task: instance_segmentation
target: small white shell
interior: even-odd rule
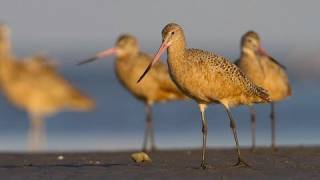
[[[56,158],[59,160],[63,160],[64,158],[65,157],[61,155]]]

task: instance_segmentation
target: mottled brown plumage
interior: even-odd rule
[[[30,141],[30,146],[31,150],[41,150],[45,134],[41,134],[43,130],[42,131],[43,118],[63,110],[68,109],[83,111],[91,110],[94,106],[94,102],[88,97],[78,90],[74,88],[57,72],[53,66],[49,64],[47,58],[40,56],[36,56],[20,60],[16,58],[11,54],[10,37],[9,27],[0,24],[0,81],[3,92],[9,101],[16,106],[24,110],[29,114],[31,122]]]
[[[150,72],[150,76],[147,77],[143,83],[137,84],[136,81],[138,79],[141,72],[151,62],[152,58],[147,54],[139,50],[138,42],[134,36],[128,34],[124,34],[119,37],[115,45],[115,48],[112,48],[98,54],[94,57],[88,60],[78,63],[81,64],[92,61],[97,58],[101,58],[111,54],[115,54],[116,56],[115,66],[116,74],[119,80],[124,87],[134,96],[138,99],[142,101],[146,105],[147,113],[147,123],[145,136],[143,146],[143,150],[147,150],[147,146],[148,138],[151,138],[151,151],[155,148],[153,137],[153,133],[151,109],[154,103],[165,102],[173,100],[185,99],[186,97],[181,92],[175,85],[170,78],[167,68],[165,64],[161,63],[156,64],[154,68]]]
[[[241,56],[235,63],[248,77],[251,80],[256,84],[268,90],[268,92],[272,101],[271,105],[272,113],[271,111],[272,133],[272,147],[275,148],[275,127],[274,106],[274,102],[283,100],[291,95],[291,89],[288,78],[287,73],[286,75],[285,67],[278,62],[273,58],[265,53],[261,48],[259,35],[253,31],[249,31],[242,36],[241,43]],[[252,149],[255,150],[255,112],[252,106],[251,108],[252,136]]]
[[[182,28],[176,24],[172,23],[167,25],[166,25],[162,31],[163,42],[158,52],[150,66],[156,62],[164,51],[168,48],[168,62],[170,74],[173,80],[183,93],[195,100],[198,104],[201,112],[202,121],[203,143],[202,164],[200,165],[204,168],[207,168],[205,151],[206,147],[207,131],[207,126],[204,112],[208,104],[213,103],[221,103],[225,108],[230,120],[230,125],[232,129],[238,152],[238,165],[242,164],[247,165],[240,156],[240,152],[237,137],[235,123],[228,108],[239,105],[261,102],[267,102],[270,100],[268,95],[265,90],[255,85],[233,64],[223,57],[210,52],[197,49],[187,49],[185,38]],[[143,73],[142,78],[148,71],[147,70]]]

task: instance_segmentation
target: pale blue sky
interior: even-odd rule
[[[142,48],[154,51],[158,48],[161,36],[160,31],[167,22],[176,22],[184,27],[189,46],[209,49],[233,58],[239,51],[239,39],[246,30],[253,29],[260,33],[265,47],[272,53],[280,53],[288,57],[296,57],[295,53],[305,52],[310,54],[318,51],[320,43],[320,25],[319,21],[320,15],[320,1],[314,0],[303,1],[299,0],[239,0],[235,1],[227,0],[205,0],[201,1],[183,0],[161,0],[156,1],[146,0],[112,0],[106,1],[98,0],[0,0],[0,20],[10,25],[13,31],[13,40],[17,54],[31,51],[42,50],[55,55],[64,51],[68,52],[68,49],[76,48],[98,50],[112,46],[116,38],[120,33],[129,32],[135,35],[139,38]]]
[[[271,38],[274,43],[286,44],[293,42],[310,40],[310,45],[314,43],[319,43],[320,31],[319,19],[320,17],[320,2],[315,0],[302,1],[298,0],[270,0],[266,1],[250,0],[242,0],[236,1],[224,0],[214,1],[210,0],[204,1],[195,1],[187,0],[183,1],[163,0],[159,1],[141,0],[130,1],[116,0],[105,1],[101,0],[55,0],[51,1],[41,0],[0,0],[0,20],[4,21],[12,27],[17,42],[28,40],[38,41],[55,40],[78,40],[91,41],[114,40],[117,35],[121,32],[132,32],[142,39],[152,42],[157,41],[160,37],[160,32],[163,26],[167,23],[173,21],[183,25],[189,40],[197,42],[224,42],[228,43],[238,39],[245,30],[252,29],[258,31],[266,41],[271,43]]]

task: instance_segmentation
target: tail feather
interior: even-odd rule
[[[270,102],[272,101],[268,93],[268,91],[263,88],[256,86],[256,92],[255,90],[256,95],[262,99],[262,100],[266,102]]]
[[[83,111],[91,111],[95,106],[95,101],[90,98],[82,93],[80,92],[74,91],[69,98],[67,102],[67,106],[72,109],[74,110]]]

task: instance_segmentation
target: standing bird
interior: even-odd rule
[[[136,81],[139,77],[141,71],[151,62],[152,58],[145,53],[139,51],[139,47],[137,39],[131,35],[125,34],[119,37],[116,42],[114,47],[97,54],[91,58],[81,62],[77,64],[80,65],[93,61],[97,59],[106,57],[115,53],[116,57],[115,66],[116,74],[119,80],[124,87],[134,96],[145,104],[146,110],[146,126],[143,145],[143,151],[148,151],[148,140],[150,137],[151,145],[151,151],[155,150],[154,133],[152,119],[152,107],[154,103],[163,102],[174,100],[184,99],[186,98],[171,80],[166,65],[162,63],[157,64],[155,68],[150,72],[151,75],[142,83],[137,86]]]
[[[31,151],[38,151],[43,149],[43,145],[45,141],[45,135],[43,127],[44,121],[43,119],[65,109],[69,109],[81,111],[86,111],[91,110],[94,106],[94,102],[88,97],[78,90],[74,88],[60,75],[58,73],[53,66],[48,63],[46,58],[39,56],[28,58],[22,61],[17,59],[11,54],[10,35],[10,29],[5,25],[0,25],[0,83],[4,94],[11,103],[27,112],[30,118],[29,141],[29,147]]]
[[[244,104],[244,105],[261,102],[269,102],[270,100],[268,95],[265,90],[257,86],[248,79],[235,65],[225,58],[210,52],[197,49],[187,49],[186,42],[183,30],[178,24],[171,23],[166,25],[162,31],[162,43],[156,55],[152,61],[139,79],[138,82],[146,75],[152,66],[153,67],[167,48],[169,71],[172,79],[185,95],[195,100],[197,103],[201,113],[203,139],[202,156],[202,161],[201,166],[203,169],[207,168],[206,152],[207,132],[207,125],[205,115],[205,110],[208,104],[213,103],[218,103],[222,104],[226,111],[230,121],[230,126],[232,130],[237,150],[238,161],[234,166],[250,166],[241,158],[236,129],[236,125],[230,112],[229,108],[235,106]]]
[[[251,81],[267,90],[269,94],[272,101],[271,103],[271,118],[272,140],[271,146],[274,151],[276,149],[275,122],[275,102],[280,101],[285,99],[289,96],[291,96],[291,89],[286,71],[286,68],[269,55],[261,48],[259,35],[253,31],[249,31],[243,35],[241,39],[241,56],[235,63],[247,76]],[[256,122],[255,111],[252,105],[250,108],[251,115],[252,137],[252,150],[255,151],[255,136]]]

